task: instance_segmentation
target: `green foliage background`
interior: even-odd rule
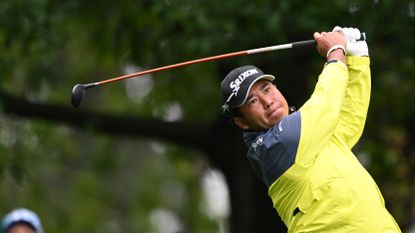
[[[173,0],[159,1],[107,1],[5,0],[0,2],[0,91],[34,103],[68,106],[71,89],[74,84],[103,80],[123,74],[127,65],[146,69],[207,56],[311,38],[314,31],[329,31],[336,25],[358,27],[367,33],[372,67],[373,84],[372,99],[365,132],[355,151],[377,182],[384,195],[388,207],[404,230],[415,220],[414,179],[415,158],[414,147],[415,80],[414,56],[415,52],[415,1],[409,1],[296,1],[216,1]],[[218,232],[219,225],[200,208],[203,197],[200,178],[211,162],[202,153],[171,142],[155,141],[150,138],[127,137],[95,132],[94,125],[80,130],[64,124],[18,116],[1,110],[4,103],[0,101],[0,215],[20,205],[36,210],[42,218],[46,232],[156,232],[150,218],[152,211],[158,208],[168,209],[177,214],[185,225],[186,232]],[[165,119],[172,104],[179,104],[184,122],[203,123],[215,120],[219,113],[219,82],[224,73],[239,65],[249,63],[264,64],[266,70],[281,77],[281,88],[287,87],[295,80],[302,80],[305,89],[295,89],[286,95],[297,105],[310,93],[324,61],[312,48],[200,64],[152,75],[153,86],[146,96],[135,98],[129,97],[126,88],[128,81],[89,90],[80,109],[136,117]],[[301,65],[304,60],[308,61],[308,68]]]

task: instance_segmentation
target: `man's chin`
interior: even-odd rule
[[[252,131],[265,131],[271,128],[274,125],[262,124],[260,125],[251,126],[249,130]]]

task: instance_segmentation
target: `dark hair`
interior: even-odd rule
[[[229,114],[224,115],[226,119],[226,122],[230,125],[239,129],[241,129],[240,127],[235,124],[234,119],[236,117],[244,117],[239,108],[235,108],[233,109],[229,112]]]

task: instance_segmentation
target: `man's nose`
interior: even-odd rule
[[[264,95],[260,96],[260,100],[262,103],[264,107],[264,109],[269,109],[273,104],[273,100],[270,98],[266,96],[262,96]]]

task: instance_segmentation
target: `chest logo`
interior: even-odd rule
[[[259,146],[262,145],[263,141],[263,137],[259,137],[253,144],[252,142],[252,147],[255,152]]]

